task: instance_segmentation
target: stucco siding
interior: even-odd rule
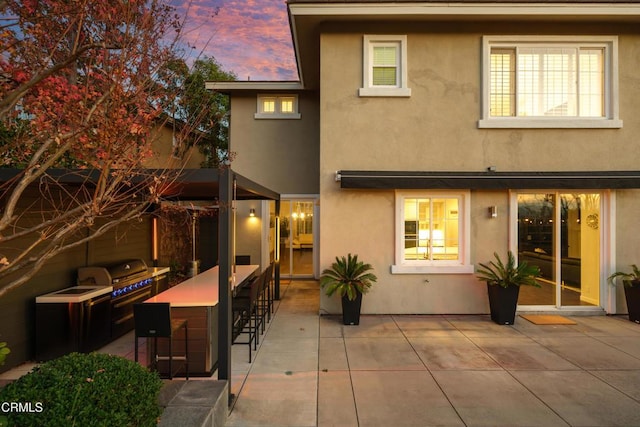
[[[257,93],[244,96],[233,96],[231,101],[232,109],[230,133],[231,151],[234,155],[232,165],[236,172],[282,194],[317,194],[319,190],[318,149],[319,151],[318,111],[317,94],[299,93],[299,105],[300,119],[255,119],[257,100]]]
[[[343,190],[335,180],[337,170],[483,171],[492,165],[501,171],[637,170],[640,127],[635,105],[640,94],[640,81],[635,74],[640,67],[640,37],[632,33],[619,36],[620,117],[625,125],[620,129],[480,129],[482,82],[482,35],[495,31],[495,25],[460,34],[429,30],[425,24],[423,32],[403,32],[401,27],[386,28],[384,32],[373,26],[354,33],[334,31],[321,34],[320,53],[320,192],[321,198],[320,271],[330,265],[336,255],[355,253],[374,266],[380,280],[363,302],[363,313],[488,313],[486,287],[471,274],[397,275],[389,272],[394,260],[395,207],[393,190],[375,191]],[[408,86],[412,92],[410,97],[398,98],[359,97],[358,90],[362,85],[363,34],[407,34]],[[470,264],[491,260],[494,250],[504,255],[509,247],[509,191],[471,191]],[[619,260],[631,262],[638,252],[637,244],[621,225],[628,230],[637,206],[638,191],[625,191],[618,196],[616,248]],[[339,300],[322,295],[321,310],[331,313],[340,313]],[[591,34],[612,34],[612,28],[588,27]],[[518,32],[539,34],[541,28],[523,26]],[[488,206],[497,206],[498,218],[490,219],[487,213]],[[561,34],[572,34],[571,27],[563,26]],[[551,27],[545,30],[552,35],[560,29]],[[624,307],[623,299],[618,298],[618,307]],[[575,30],[584,34],[585,26]]]

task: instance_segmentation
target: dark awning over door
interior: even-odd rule
[[[543,189],[547,188],[562,189],[611,189],[640,188],[640,171],[576,172],[430,172],[408,171],[359,171],[344,170],[336,172],[336,179],[340,181],[341,188],[360,189],[486,189],[490,190],[509,189]]]

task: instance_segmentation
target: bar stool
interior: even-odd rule
[[[247,344],[249,348],[249,363],[251,363],[252,357],[252,350],[257,350],[259,330],[260,326],[260,317],[258,312],[259,296],[259,292],[262,286],[262,276],[252,278],[248,286],[248,293],[245,295],[237,295],[232,300],[232,309],[235,321],[234,324],[234,344]],[[247,341],[237,341],[240,336],[247,334]]]
[[[167,360],[169,363],[169,371],[168,378],[172,379],[174,375],[179,369],[174,372],[173,365],[173,360],[184,361],[186,379],[189,380],[188,357],[188,323],[187,319],[172,319],[170,305],[170,303],[140,303],[134,305],[135,341],[135,361],[138,362],[138,344],[139,338],[154,338],[153,353],[150,355],[153,367],[157,372],[158,368],[158,362]],[[176,332],[184,328],[184,356],[173,356],[173,344]],[[158,338],[164,338],[168,339],[169,349],[167,356],[160,356],[158,350]]]

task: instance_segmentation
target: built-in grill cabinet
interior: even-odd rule
[[[134,259],[107,266],[99,266],[83,267],[78,270],[78,284],[83,285],[91,284],[109,286],[113,287],[111,294],[111,310],[110,327],[112,340],[125,334],[134,328],[133,305],[144,301],[153,296],[157,288],[153,274],[142,259]]]

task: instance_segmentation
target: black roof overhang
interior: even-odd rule
[[[219,187],[220,169],[204,169],[163,170],[148,169],[140,170],[140,173],[132,173],[132,185],[139,184],[152,177],[161,177],[166,182],[160,190],[162,198],[170,200],[217,200],[219,195]],[[280,200],[280,194],[271,190],[239,174],[231,171],[236,183],[235,200]],[[46,174],[47,178],[54,180],[58,183],[66,185],[94,185],[99,176],[99,171],[88,169],[78,169],[74,170],[62,169],[49,169]],[[18,181],[24,169],[0,168],[0,185],[5,184],[11,185]]]
[[[605,171],[567,172],[434,172],[408,171],[367,171],[341,170],[336,173],[336,180],[339,180],[341,188],[348,189],[469,189],[473,190],[542,189],[550,188],[559,189],[623,189],[640,188],[640,171]]]
[[[171,199],[172,198],[183,200],[204,200],[217,199],[219,192],[219,177],[220,171],[217,169],[191,169],[181,171],[174,181],[167,187],[163,193],[163,197]],[[232,171],[233,179],[236,181],[235,200],[280,200],[280,194],[261,185],[252,180]]]

